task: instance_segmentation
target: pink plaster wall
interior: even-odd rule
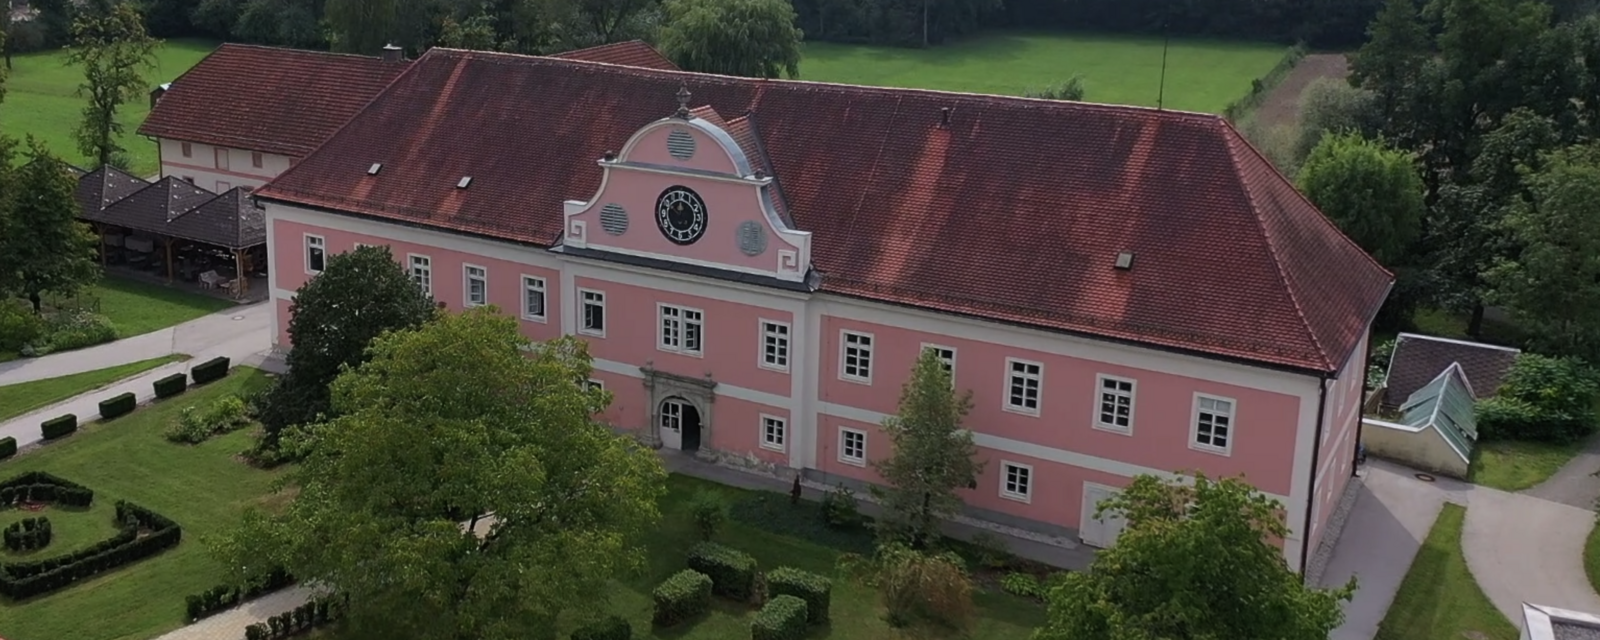
[[[288,330],[291,317],[290,312],[292,301],[275,298],[274,301],[277,318],[277,325],[278,333],[274,338],[274,346],[286,349],[290,347],[291,343]]]
[[[1363,339],[1353,351],[1345,368],[1330,387],[1324,427],[1327,434],[1320,450],[1318,472],[1322,479],[1313,494],[1316,515],[1310,540],[1313,549],[1323,539],[1324,529],[1337,507],[1351,478],[1364,390],[1367,339]]]
[[[647,163],[677,168],[692,169],[737,175],[737,170],[729,150],[724,148],[719,141],[694,126],[674,124],[655,128],[635,141],[632,147],[626,150],[621,159],[625,161]],[[688,132],[695,140],[695,153],[690,159],[682,160],[672,156],[668,151],[667,138],[674,131]]]
[[[822,321],[819,394],[821,401],[893,414],[902,388],[924,342],[956,348],[955,382],[959,390],[972,390],[974,405],[965,423],[975,431],[1051,448],[1063,449],[1169,471],[1201,469],[1212,475],[1244,475],[1262,490],[1283,495],[1290,493],[1295,435],[1300,400],[1296,397],[1153,371],[1141,370],[959,338],[920,333],[890,326],[869,324],[825,316]],[[1235,439],[1229,457],[1195,450],[1188,447],[1196,392],[1235,399]],[[1112,375],[1136,380],[1132,436],[1091,428],[1098,407],[1097,374]],[[1036,417],[1004,410],[1007,357],[1043,363],[1041,414]],[[839,379],[840,337],[844,329],[874,334],[872,382],[866,385]]]
[[[719,395],[714,402],[711,441],[711,447],[719,450],[752,455],[761,461],[787,467],[789,460],[788,453],[795,444],[795,425],[787,409]],[[785,440],[785,449],[781,452],[761,447],[762,414],[786,420],[787,432]]]
[[[576,288],[604,291],[606,300],[606,337],[581,336],[590,342],[590,352],[594,357],[639,366],[648,362],[657,369],[685,376],[701,377],[709,372],[716,380],[741,387],[789,397],[791,392],[790,374],[759,368],[761,319],[792,323],[792,313],[590,278],[574,278]],[[703,355],[697,357],[658,349],[658,305],[664,303],[703,310]],[[798,352],[795,337],[791,335],[791,363]]]
[[[639,378],[595,370],[590,377],[601,381],[612,396],[612,402],[600,418],[612,426],[636,432],[647,424],[649,417],[648,399],[647,392]]]

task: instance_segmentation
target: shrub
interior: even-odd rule
[[[1024,96],[1030,98],[1064,101],[1083,101],[1086,93],[1083,77],[1079,75],[1074,75],[1065,82],[1057,85],[1046,86],[1038,89],[1028,89],[1024,91]]]
[[[249,422],[246,405],[243,399],[236,396],[228,396],[218,400],[203,412],[193,406],[185,407],[178,417],[163,433],[164,437],[172,442],[196,444],[204,441],[213,435],[234,431]]]
[[[13,523],[5,528],[3,534],[3,543],[5,548],[15,552],[28,551],[42,548],[48,545],[52,538],[52,531],[50,521],[43,517],[35,517],[21,520]]]
[[[85,310],[58,313],[49,321],[48,336],[44,340],[49,351],[62,351],[87,347],[116,340],[116,331],[114,325],[104,316]]]
[[[898,544],[881,546],[870,560],[849,553],[840,557],[839,564],[846,573],[877,589],[887,612],[886,620],[891,626],[900,627],[924,622],[962,631],[969,627],[975,612],[972,597],[973,588],[959,557],[951,553],[931,554],[916,551]]]
[[[705,574],[691,569],[686,569],[668,578],[655,588],[652,594],[654,602],[653,622],[658,625],[669,626],[689,619],[709,609],[713,582],[711,578]]]
[[[1012,557],[1003,539],[994,533],[986,531],[982,531],[972,536],[970,540],[979,564],[988,569],[1004,569],[1012,565]]]
[[[15,601],[23,600],[67,587],[75,583],[153,555],[178,544],[181,540],[181,528],[171,520],[131,503],[120,501],[116,504],[114,521],[120,530],[111,538],[67,554],[30,562],[16,562],[6,565],[0,573],[0,595]]]
[[[1038,599],[1042,599],[1044,595],[1044,588],[1034,575],[1013,572],[1002,577],[1001,586],[1003,590],[1016,596]]]
[[[693,520],[703,539],[708,541],[712,539],[725,523],[729,517],[730,506],[726,498],[722,493],[712,490],[702,489],[694,494],[689,504],[689,508]]]
[[[624,619],[618,616],[613,615],[587,624],[574,631],[570,636],[571,640],[631,640],[632,636],[631,625]]]
[[[131,392],[125,392],[99,402],[99,409],[102,420],[110,420],[132,412],[137,407],[137,397]]]
[[[1476,417],[1480,439],[1502,439],[1533,440],[1562,444],[1574,442],[1595,432],[1596,418],[1593,404],[1599,385],[1595,372],[1578,360],[1571,358],[1556,358],[1526,353],[1519,355],[1495,397],[1478,402]]]
[[[41,425],[41,432],[44,440],[53,440],[73,433],[77,428],[77,419],[75,414],[67,414],[45,421]]]
[[[188,376],[182,373],[176,373],[156,380],[153,384],[155,396],[159,398],[165,398],[174,396],[179,394],[186,390],[187,386]]]
[[[832,490],[826,493],[822,502],[822,516],[826,525],[835,528],[852,528],[860,525],[863,521],[859,511],[859,504],[854,492],[840,483]]]
[[[34,313],[30,304],[14,300],[0,300],[0,351],[21,351],[24,346],[33,344],[45,335],[47,330],[45,321]]]
[[[807,629],[807,604],[798,597],[787,595],[779,595],[764,605],[751,622],[751,640],[798,640],[803,637]]]
[[[16,454],[18,449],[16,438],[7,436],[0,439],[0,460],[3,460]]]
[[[718,595],[739,601],[746,601],[751,597],[756,571],[756,560],[748,554],[719,544],[708,542],[701,542],[691,548],[688,555],[688,565],[690,569],[705,574],[711,578],[714,586],[714,592]]]
[[[812,624],[821,624],[828,621],[831,602],[831,580],[823,576],[789,567],[780,567],[766,574],[767,592],[773,596],[792,596],[798,598],[805,602],[807,613],[807,621]]]
[[[192,367],[190,372],[195,385],[201,385],[225,377],[229,369],[230,360],[226,357],[217,357]]]

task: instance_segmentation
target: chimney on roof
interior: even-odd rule
[[[952,108],[948,107],[943,107],[940,109],[941,113],[941,121],[938,128],[945,129],[949,128],[951,120]]]
[[[391,43],[382,48],[381,59],[386,62],[401,62],[403,59],[403,49]]]

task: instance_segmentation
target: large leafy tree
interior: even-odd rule
[[[28,297],[36,313],[40,311],[43,294],[49,292],[70,294],[93,282],[101,274],[95,259],[97,239],[88,226],[77,220],[80,210],[73,193],[77,184],[65,163],[51,154],[42,143],[30,137],[28,156],[24,166],[0,175],[0,180],[9,180],[10,185],[0,185],[0,198],[5,210],[0,213],[0,289]],[[0,159],[10,156],[8,148]]]
[[[118,2],[108,7],[86,9],[75,20],[72,27],[73,41],[66,60],[84,71],[84,81],[79,87],[79,94],[89,99],[74,135],[81,153],[101,166],[109,164],[125,150],[119,143],[124,128],[117,115],[123,104],[139,99],[149,89],[142,73],[155,65],[154,49],[160,43],[147,34],[143,19],[131,2]]]
[[[299,491],[281,514],[248,513],[241,528],[216,546],[220,556],[247,575],[275,566],[350,596],[349,627],[358,637],[481,640],[554,639],[556,618],[566,612],[591,611],[607,596],[609,579],[643,560],[638,538],[657,522],[666,474],[655,454],[614,433],[591,417],[610,401],[607,392],[583,386],[591,365],[582,343],[568,337],[533,346],[519,335],[517,321],[486,307],[457,315],[444,314],[422,327],[388,334],[375,340],[372,360],[340,376],[333,388],[337,418],[296,433],[295,442],[311,453],[285,480]]]
[[[775,78],[781,74],[791,78],[798,77],[802,32],[795,24],[795,11],[787,0],[668,0],[666,4],[667,22],[661,33],[660,44],[664,54],[685,70],[748,77]]]
[[[301,286],[291,304],[288,331],[292,345],[285,359],[290,371],[266,394],[258,409],[264,428],[262,448],[276,451],[280,434],[288,427],[311,422],[330,410],[330,385],[345,368],[357,366],[368,358],[367,348],[375,338],[389,331],[418,327],[435,315],[435,303],[416,285],[395,260],[388,247],[367,246],[327,258],[324,270]]]
[[[1268,541],[1288,535],[1280,505],[1237,478],[1210,479],[1202,475],[1189,479],[1164,480],[1148,475],[1136,477],[1122,494],[1102,504],[1100,509],[1122,514],[1127,524],[1114,546],[1099,553],[1088,571],[1071,573],[1048,594],[1048,619],[1033,640],[1124,640],[1270,638],[1277,640],[1324,640],[1344,619],[1340,602],[1352,598],[1356,582],[1334,590],[1311,589],[1284,561],[1282,551]]]
[[[1427,31],[1420,19],[1416,0],[1387,0],[1368,29],[1368,40],[1351,59],[1350,84],[1369,90],[1374,94],[1383,113],[1393,113],[1402,103],[1431,49]]]
[[[1400,262],[1420,232],[1425,207],[1423,183],[1409,154],[1351,132],[1325,136],[1306,159],[1299,176],[1299,186],[1306,196],[1348,236],[1381,263],[1392,266]]]
[[[902,392],[897,414],[886,419],[881,427],[892,443],[892,455],[872,463],[888,486],[876,490],[886,514],[879,524],[888,537],[907,540],[914,548],[924,548],[932,540],[936,540],[942,521],[958,514],[963,502],[957,491],[973,484],[982,470],[971,432],[962,428],[962,421],[972,405],[970,391],[958,394],[953,388],[951,374],[935,350],[927,349],[920,355]]]

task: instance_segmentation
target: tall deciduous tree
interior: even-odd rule
[[[1276,640],[1324,640],[1343,618],[1340,602],[1352,598],[1356,581],[1334,590],[1312,589],[1285,563],[1282,552],[1268,540],[1287,536],[1280,505],[1239,479],[1195,477],[1192,482],[1166,481],[1149,475],[1136,477],[1122,494],[1100,505],[1102,510],[1120,513],[1128,522],[1114,546],[1099,553],[1087,572],[1072,572],[1048,596],[1048,619],[1033,640],[1081,640],[1183,638],[1272,638]]]
[[[1431,49],[1431,45],[1426,28],[1421,20],[1417,0],[1387,0],[1368,29],[1368,40],[1351,59],[1350,84],[1374,92],[1382,113],[1389,114],[1399,107]]]
[[[1299,175],[1299,186],[1306,196],[1348,236],[1381,263],[1391,266],[1398,264],[1421,232],[1425,208],[1423,183],[1411,157],[1380,142],[1364,139],[1356,132],[1326,135],[1306,159]]]
[[[667,22],[661,33],[660,44],[664,53],[684,70],[748,77],[775,78],[781,74],[791,78],[799,77],[802,32],[795,24],[795,11],[787,0],[668,0],[666,4]]]
[[[28,298],[36,313],[40,311],[42,294],[49,292],[72,294],[97,279],[100,272],[95,260],[97,239],[87,225],[78,221],[79,209],[74,193],[77,184],[64,162],[49,153],[42,143],[30,137],[28,158],[23,166],[0,178],[9,178],[13,185],[0,188],[10,193],[2,194],[8,209],[0,218],[0,290],[10,290]]]
[[[957,491],[973,484],[983,469],[971,433],[962,427],[962,421],[972,405],[970,391],[958,394],[953,388],[951,375],[945,363],[933,349],[922,352],[902,392],[898,413],[885,420],[882,427],[892,444],[892,455],[872,463],[889,487],[875,490],[885,509],[885,517],[879,522],[885,536],[907,540],[914,548],[925,548],[929,541],[937,539],[941,521],[958,514],[963,502]]]
[[[330,410],[330,385],[346,367],[355,367],[367,360],[367,349],[373,340],[386,332],[418,327],[435,314],[435,302],[415,284],[395,260],[388,247],[365,246],[343,254],[327,256],[321,273],[300,286],[291,305],[288,332],[293,345],[285,359],[290,371],[266,394],[259,408],[263,431],[262,448],[276,451],[280,434],[290,426],[310,423]]]
[[[379,53],[384,46],[396,40],[399,34],[399,18],[402,12],[401,0],[327,0],[325,7],[325,17],[332,35],[332,43],[334,51],[372,55]]]
[[[250,511],[240,529],[217,546],[218,555],[247,574],[277,565],[302,578],[350,595],[349,624],[364,637],[511,640],[555,638],[556,619],[564,612],[593,609],[608,594],[610,578],[643,560],[638,538],[657,522],[666,474],[655,454],[616,434],[591,417],[610,401],[607,392],[582,385],[591,369],[583,344],[568,337],[530,347],[514,320],[488,307],[440,317],[422,327],[381,336],[372,346],[372,360],[339,377],[333,388],[338,419],[306,429],[300,442],[312,453],[286,479],[299,493],[280,515]]]
[[[74,135],[81,153],[101,166],[108,164],[125,149],[118,143],[124,128],[117,115],[126,102],[139,99],[148,89],[142,72],[155,64],[154,51],[159,42],[147,35],[142,17],[130,2],[118,2],[102,12],[86,10],[73,23],[73,42],[67,57],[69,63],[81,67],[84,73],[84,81],[79,87],[79,94],[89,99]]]
[[[1494,300],[1508,306],[1519,320],[1535,330],[1536,339],[1549,348],[1595,360],[1600,358],[1600,257],[1600,146],[1591,144],[1560,150],[1547,157],[1543,169],[1525,177],[1530,196],[1513,207],[1504,223],[1520,250],[1511,258],[1502,260],[1488,274]]]

